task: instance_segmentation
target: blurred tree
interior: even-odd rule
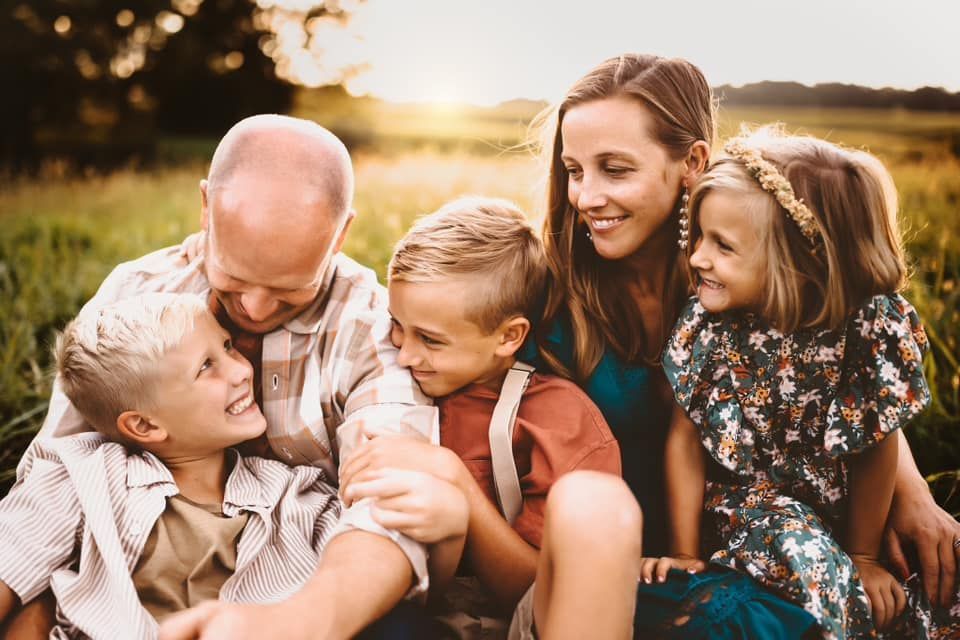
[[[333,29],[341,31],[357,4],[333,0],[96,0],[0,1],[0,83],[7,97],[0,102],[0,163],[16,171],[35,168],[47,157],[65,157],[80,165],[109,166],[137,157],[150,160],[158,132],[219,135],[237,119],[256,112],[288,110],[295,84],[315,86],[340,82],[351,65],[324,56]]]

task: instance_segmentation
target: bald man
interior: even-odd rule
[[[404,434],[437,441],[437,413],[404,368],[396,365],[396,350],[389,340],[390,318],[386,308],[386,294],[373,273],[339,252],[353,218],[353,172],[348,152],[338,138],[315,123],[275,114],[247,118],[230,129],[216,149],[207,179],[200,182],[202,228],[206,233],[199,255],[191,258],[178,246],[165,249],[116,267],[81,313],[93,312],[101,304],[149,291],[189,292],[204,295],[221,323],[231,332],[236,347],[254,364],[257,399],[269,424],[263,441],[251,444],[251,452],[273,456],[292,465],[307,464],[322,467],[335,482],[339,460],[347,459],[364,438],[388,434]],[[388,611],[404,597],[423,593],[427,587],[426,556],[423,546],[374,522],[367,503],[345,509],[311,581],[285,602],[269,605],[243,605],[213,602],[188,610],[163,626],[163,638],[245,638],[337,638],[353,636]],[[60,436],[90,429],[55,384],[49,411],[39,437]]]

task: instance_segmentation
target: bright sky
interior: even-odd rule
[[[352,54],[370,64],[370,69],[349,83],[352,93],[367,93],[393,101],[461,101],[487,105],[518,97],[553,100],[561,97],[571,83],[601,60],[628,50],[688,58],[700,67],[714,86],[768,80],[791,80],[805,83],[840,82],[911,89],[928,84],[960,92],[960,1],[956,0],[442,0],[367,0],[359,9],[350,29],[361,39]]]

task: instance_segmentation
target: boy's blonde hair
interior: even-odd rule
[[[697,220],[703,199],[711,192],[733,193],[743,198],[743,205],[750,214],[767,260],[760,313],[785,334],[802,327],[836,329],[843,325],[852,311],[871,296],[895,292],[905,284],[907,270],[897,223],[897,193],[891,176],[876,157],[863,151],[847,149],[814,137],[787,135],[781,126],[774,125],[744,132],[739,139],[748,149],[755,149],[788,180],[796,196],[812,213],[818,231],[813,241],[804,236],[797,223],[738,158],[725,157],[711,166],[690,194],[691,239],[688,254],[694,253],[700,233]]]
[[[418,219],[397,245],[388,268],[388,281],[433,282],[449,278],[465,277],[473,280],[474,291],[469,298],[466,317],[487,332],[492,332],[505,320],[517,316],[530,317],[544,285],[546,268],[543,244],[521,210],[514,204],[505,200],[472,196],[458,199],[447,204],[434,213]]]
[[[160,360],[166,352],[180,344],[186,334],[192,330],[198,318],[210,312],[201,297],[190,294],[150,293],[82,311],[57,338],[55,348],[56,369],[59,382],[64,392],[83,417],[99,432],[113,439],[120,439],[116,424],[117,419],[125,410],[149,410],[162,400],[154,392]]]

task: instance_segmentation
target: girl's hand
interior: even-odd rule
[[[900,584],[880,563],[876,558],[860,554],[851,554],[851,558],[859,571],[862,582],[870,603],[874,625],[877,630],[882,630],[902,613],[906,605],[906,597]]]
[[[456,486],[429,473],[408,470],[387,468],[366,471],[355,477],[343,493],[351,502],[372,497],[375,501],[371,511],[374,520],[386,528],[396,530],[422,543],[430,544],[465,535],[467,531],[469,511],[465,496]]]
[[[457,484],[460,472],[467,471],[461,460],[451,450],[408,436],[379,436],[369,440],[357,448],[349,459],[340,466],[339,473],[341,494],[346,506],[350,506],[352,502],[347,490],[361,473],[386,469],[403,469],[428,473],[450,483]]]
[[[204,244],[206,239],[206,234],[203,230],[187,236],[180,245],[180,255],[185,258],[188,262],[192,262],[196,257],[203,253]]]
[[[679,556],[677,557],[647,557],[641,559],[640,576],[644,583],[650,584],[655,577],[657,582],[665,582],[669,569],[680,569],[692,574],[702,572],[706,567],[706,563],[700,559],[689,556]]]

